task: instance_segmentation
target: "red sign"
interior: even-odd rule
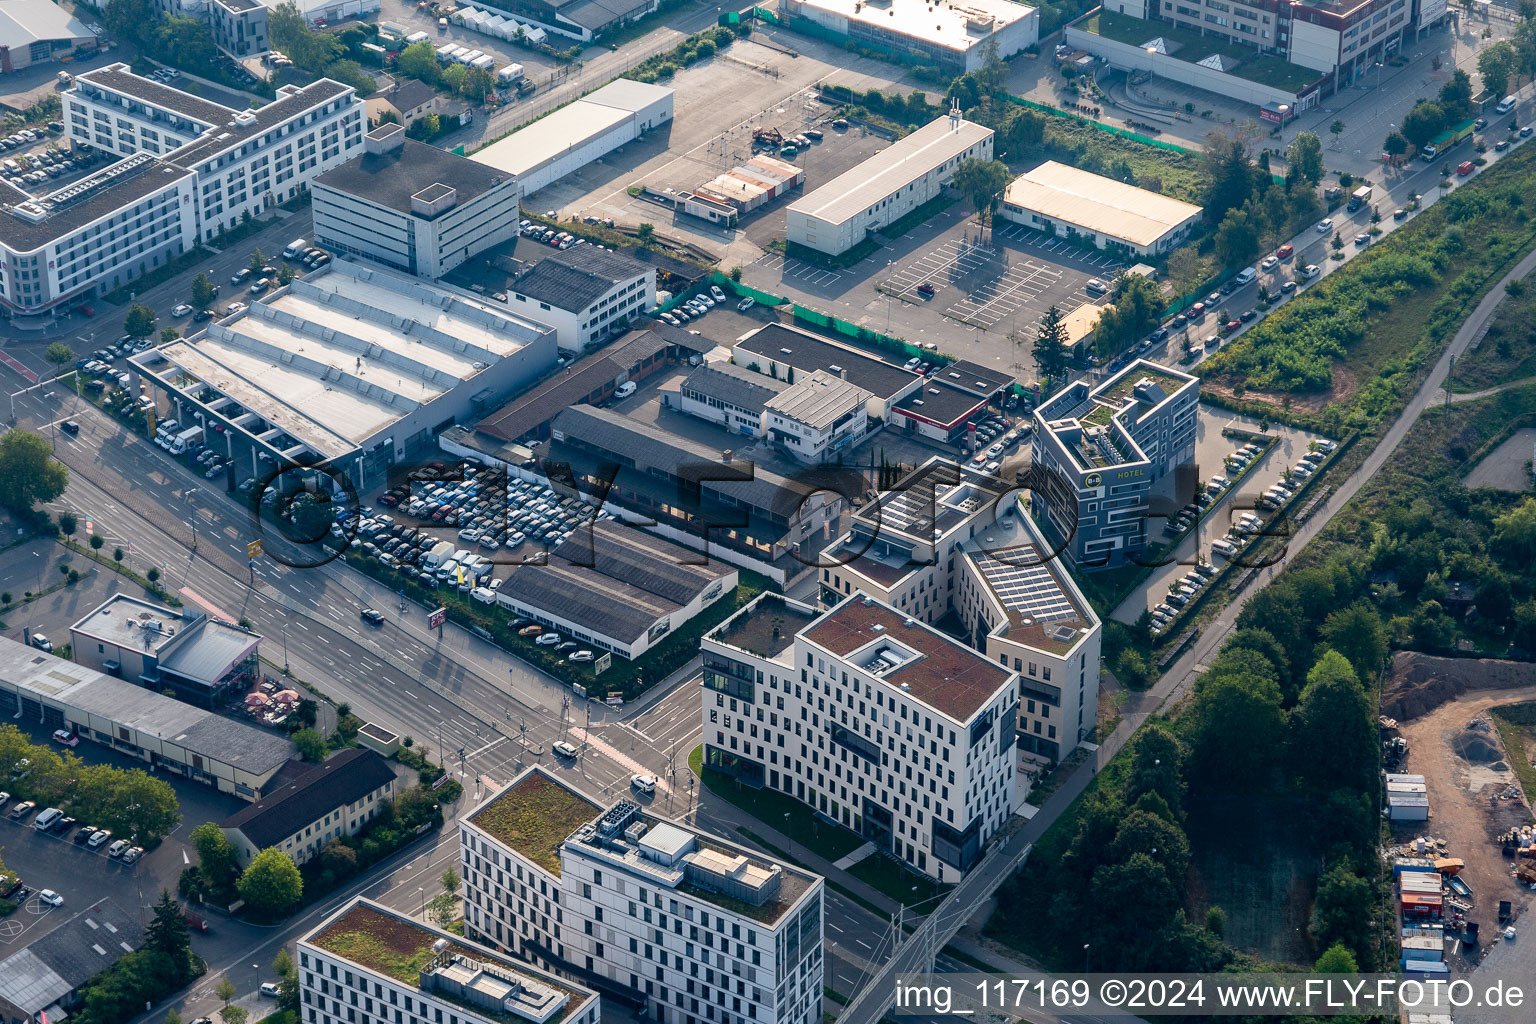
[[[429,628],[440,628],[445,624],[447,611],[445,607],[439,607],[429,613],[428,622]]]

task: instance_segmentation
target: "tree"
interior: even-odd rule
[[[1338,788],[1364,790],[1376,773],[1375,731],[1370,703],[1349,663],[1340,653],[1327,649],[1312,668],[1291,718],[1290,756],[1294,771],[1312,790],[1324,792]]]
[[[451,897],[456,897],[460,889],[461,881],[459,876],[452,866],[448,866],[444,871],[441,877],[441,882],[446,893]]]
[[[1536,562],[1536,499],[1526,498],[1521,504],[1494,518],[1490,550],[1500,561],[1511,566],[1529,566]]]
[[[1314,966],[1315,973],[1356,975],[1359,971],[1359,967],[1352,952],[1341,943],[1334,943],[1317,960]]]
[[[234,877],[238,869],[238,851],[215,823],[208,822],[194,828],[189,837],[199,857],[199,863],[204,876],[216,885],[227,885]]]
[[[1201,678],[1194,703],[1181,721],[1190,743],[1190,781],[1208,791],[1242,791],[1269,777],[1283,750],[1284,728],[1280,690],[1272,679],[1219,672],[1212,668]]]
[[[1110,852],[1118,860],[1128,860],[1137,853],[1144,853],[1164,866],[1170,879],[1182,879],[1187,871],[1190,855],[1188,839],[1179,825],[1147,811],[1138,809],[1128,812],[1120,823]]]
[[[1385,628],[1375,607],[1362,599],[1329,615],[1321,628],[1321,636],[1326,645],[1347,659],[1357,679],[1364,684],[1371,684],[1383,668],[1388,650],[1388,640]]]
[[[1369,969],[1368,958],[1361,955],[1369,952],[1374,938],[1372,916],[1375,895],[1371,883],[1354,872],[1345,861],[1337,861],[1324,872],[1319,881],[1309,930],[1318,946],[1328,948],[1339,942],[1352,951],[1365,969]]]
[[[1037,332],[1037,337],[1033,352],[1039,372],[1048,379],[1061,377],[1066,370],[1068,356],[1066,345],[1069,338],[1060,309],[1053,303],[1041,319]]]
[[[489,71],[483,68],[470,68],[460,85],[459,91],[466,99],[477,103],[481,102],[495,90],[495,80]]]
[[[1520,59],[1515,47],[1512,43],[1506,40],[1501,40],[1488,45],[1479,52],[1477,60],[1478,69],[1487,91],[1496,97],[1507,94],[1510,81],[1518,75]]]
[[[1402,134],[1417,149],[1421,149],[1444,130],[1447,122],[1446,112],[1438,103],[1420,99],[1404,117],[1401,129]]]
[[[990,224],[992,216],[1001,200],[1002,193],[1011,180],[1012,176],[1006,164],[996,160],[983,160],[968,158],[960,161],[953,173],[952,184],[972,205],[983,228]]]
[[[175,340],[180,337],[180,333],[178,329],[174,327],[166,327],[161,330],[160,337],[162,344],[167,344]]]
[[[164,1024],[182,1024],[182,1018],[176,1009],[172,1008],[167,1010],[164,1020]]]
[[[242,874],[237,884],[238,893],[257,913],[272,917],[281,916],[298,904],[302,897],[303,889],[302,877],[290,857],[282,851],[275,848],[269,848],[258,853]]]
[[[1130,765],[1126,780],[1125,795],[1126,802],[1135,803],[1143,794],[1154,793],[1160,796],[1173,813],[1181,820],[1180,810],[1185,790],[1182,769],[1184,754],[1183,746],[1171,728],[1165,722],[1153,721],[1146,724],[1131,740]]]
[[[184,960],[190,948],[190,931],[183,917],[181,904],[164,888],[160,898],[154,906],[153,919],[147,929],[146,947],[157,949],[168,954],[179,961]]]
[[[310,698],[301,698],[293,713],[294,720],[298,721],[301,725],[311,727],[315,726],[318,720],[318,704]]]
[[[218,1011],[223,1024],[247,1024],[249,1017],[249,1011],[243,1007],[227,1005]]]
[[[1451,78],[1442,86],[1439,97],[1439,103],[1449,124],[1453,124],[1471,118],[1477,109],[1473,101],[1473,90],[1470,76],[1464,69],[1456,68],[1453,72]]]
[[[330,840],[321,851],[321,864],[336,877],[346,877],[356,872],[358,864],[356,851],[344,843],[338,837]]]
[[[156,318],[154,311],[143,305],[135,303],[131,308],[125,319],[124,330],[127,335],[134,338],[145,338],[151,335],[154,330]]]
[[[1302,130],[1288,148],[1287,157],[1289,171],[1288,176],[1295,176],[1314,185],[1321,181],[1324,171],[1323,152],[1320,140],[1315,133]]]
[[[93,550],[99,551],[104,545],[104,538],[97,534],[93,534],[90,539],[89,543]]]
[[[452,64],[445,69],[442,76],[442,86],[456,93],[460,92],[470,69],[460,64]]]
[[[1260,250],[1260,228],[1248,210],[1234,209],[1227,214],[1217,229],[1214,241],[1218,259],[1224,269],[1231,270],[1247,263]]]
[[[1334,136],[1335,142],[1335,148],[1338,148],[1338,139],[1345,129],[1345,125],[1342,120],[1336,119],[1329,126],[1330,133]]]
[[[1393,130],[1386,138],[1383,145],[1384,150],[1396,163],[1407,153],[1409,146],[1408,139],[1399,131]]]
[[[191,286],[193,305],[200,309],[211,308],[214,302],[215,296],[214,286],[206,272],[201,272],[194,279]]]
[[[53,459],[49,442],[38,435],[22,430],[12,430],[0,437],[0,506],[18,513],[29,513],[36,504],[50,502],[64,493],[68,479],[67,467]]]
[[[1116,277],[1109,296],[1110,301],[1102,310],[1094,328],[1094,344],[1100,359],[1106,361],[1127,348],[1156,325],[1162,311],[1162,301],[1155,282],[1143,275],[1122,273]]]
[[[1231,209],[1242,206],[1256,192],[1263,174],[1250,160],[1245,144],[1239,139],[1213,132],[1207,141],[1205,157],[1206,168],[1210,181],[1206,192],[1204,205],[1209,223],[1219,224]]]
[[[267,264],[267,258],[259,248],[252,252],[247,264],[247,268],[253,276],[264,274],[264,268]]]
[[[640,246],[645,247],[651,243],[655,233],[655,228],[653,224],[647,223],[641,223],[636,230],[636,236]]]
[[[312,763],[320,763],[325,759],[327,748],[326,740],[315,729],[305,728],[297,731],[291,737],[302,758]]]
[[[272,966],[279,977],[279,994],[277,998],[277,1010],[290,1012],[297,1019],[300,1004],[298,984],[298,973],[292,960],[285,948],[280,948]]]
[[[417,79],[431,85],[437,83],[441,78],[442,65],[438,61],[435,49],[429,40],[406,46],[400,53],[397,59],[396,69],[402,76]]]
[[[230,1001],[234,998],[238,991],[233,983],[228,977],[224,977],[220,981],[215,990],[215,995],[219,999],[227,1006]]]
[[[108,0],[103,10],[103,23],[117,39],[126,39],[141,44],[147,39],[160,19],[161,13],[151,0]]]
[[[52,342],[45,348],[44,357],[47,361],[60,369],[65,365],[73,361],[75,357],[73,350],[68,345],[61,342]]]
[[[76,516],[72,513],[64,512],[59,515],[58,520],[59,529],[61,534],[66,537],[72,536],[76,531],[78,527],[78,521]]]

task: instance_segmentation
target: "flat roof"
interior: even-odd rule
[[[959,156],[971,147],[993,137],[992,129],[961,119],[954,128],[948,116],[936,119],[799,199],[788,207],[790,211],[818,218],[829,223],[841,223],[861,213],[934,169]]]
[[[868,648],[872,650],[892,642],[917,655],[877,678],[959,723],[966,723],[1008,684],[1013,674],[974,650],[898,610],[856,591],[802,632],[803,637],[844,660]]]
[[[873,356],[782,324],[770,323],[734,343],[736,348],[761,357],[767,362],[791,365],[806,373],[823,368],[838,377],[846,370],[846,380],[887,401],[914,383],[919,375]],[[768,372],[765,364],[761,372]]]
[[[853,407],[862,407],[870,397],[869,392],[825,370],[815,370],[766,402],[767,410],[804,424],[813,430],[823,430],[830,427]]]
[[[989,399],[973,392],[962,390],[936,377],[929,379],[920,389],[905,397],[896,405],[895,409],[949,428],[968,416],[979,407],[984,406]]]
[[[619,79],[587,96],[560,108],[470,155],[469,159],[521,177],[571,151],[578,149],[633,118],[638,110],[671,94],[670,88]]]
[[[578,827],[594,819],[603,810],[599,805],[561,782],[539,765],[535,765],[472,811],[467,820],[495,839],[558,877],[561,873],[559,847]]]
[[[276,770],[292,756],[295,746],[288,740],[189,705],[150,690],[42,652],[9,638],[0,638],[0,684],[113,722],[257,776]]]
[[[470,1015],[500,1021],[524,1021],[523,1016],[488,1006],[468,1003],[439,987],[421,989],[421,970],[437,956],[436,943],[443,942],[445,950],[495,967],[536,986],[542,986],[568,998],[566,1004],[544,1023],[558,1024],[597,999],[596,995],[527,962],[502,955],[487,947],[413,919],[363,897],[354,897],[352,901],[299,940],[355,965],[384,975],[412,990],[427,992],[431,997],[465,1006]]]
[[[335,189],[406,215],[425,217],[413,210],[412,197],[435,184],[454,189],[457,194],[454,209],[486,193],[507,179],[507,173],[436,147],[405,138],[401,146],[384,153],[365,153],[329,170],[316,179],[314,184]]]
[[[210,129],[199,138],[174,151],[168,158],[180,165],[186,165],[211,158],[261,135],[288,120],[340,96],[353,92],[352,87],[330,79],[323,78],[302,87],[285,86],[293,90],[285,95],[280,89],[278,98],[245,116],[246,112],[240,112],[241,116]]]
[[[818,614],[812,607],[794,602],[772,591],[765,591],[745,607],[724,621],[707,635],[709,639],[773,660],[792,647],[795,634],[815,620]]]
[[[997,503],[998,498],[1009,491],[1009,486],[993,476],[964,472],[959,465],[941,456],[935,456],[898,480],[894,486],[880,492],[877,497],[855,511],[854,517],[881,532],[897,533],[924,544],[930,544]]]
[[[939,365],[931,374],[932,380],[941,381],[956,388],[989,398],[1014,381],[1011,377],[1003,373],[968,360],[957,360],[946,365]]]
[[[11,200],[0,219],[0,241],[20,254],[36,250],[167,188],[173,188],[192,179],[192,172],[141,152],[114,162],[77,181],[33,196],[6,183]],[[27,217],[28,210],[39,216]]]
[[[138,99],[152,106],[169,110],[208,127],[226,122],[236,113],[236,109],[195,96],[190,93],[132,73],[126,63],[118,62],[79,74],[75,81],[99,86],[105,90]]]
[[[1204,208],[1130,184],[1054,161],[1048,161],[1014,179],[1005,190],[1004,202],[1087,230],[1143,246],[1151,246],[1169,232],[1203,213]]]
[[[804,6],[831,13],[851,23],[868,25],[883,32],[896,33],[963,53],[983,44],[995,33],[1034,14],[1037,8],[1006,0],[965,0],[961,3],[930,5],[922,0],[802,0]]]
[[[1009,640],[1052,653],[1064,654],[1099,622],[1086,599],[1062,570],[1060,561],[1035,528],[1021,504],[1016,504],[1012,516],[999,516],[961,544],[963,554],[975,567],[975,574],[1003,608],[1008,620],[1002,634]]]

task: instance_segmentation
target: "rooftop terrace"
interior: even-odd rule
[[[558,848],[577,828],[590,821],[601,812],[601,807],[539,770],[534,770],[501,791],[471,814],[469,820],[488,834],[558,877],[561,872]]]
[[[1228,73],[1249,81],[1298,94],[1325,76],[1321,72],[1292,63],[1279,57],[1262,55],[1256,50],[1215,38],[1202,37],[1199,33],[1164,21],[1149,21],[1102,10],[1076,24],[1082,30],[1139,48],[1159,37],[1169,44],[1169,55],[1183,62],[1198,63],[1212,56],[1219,56],[1232,65]]]
[[[816,613],[808,607],[786,601],[781,595],[765,593],[745,608],[729,618],[708,635],[711,639],[769,659],[775,658],[793,645],[794,635],[814,621]]]

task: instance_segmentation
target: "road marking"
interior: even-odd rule
[[[233,622],[237,621],[236,617],[226,612],[194,591],[189,587],[182,587],[179,592],[182,596],[202,608],[211,615],[228,622]]]
[[[468,752],[467,757],[475,757],[488,751],[510,738],[506,736],[502,736],[469,753]]]

